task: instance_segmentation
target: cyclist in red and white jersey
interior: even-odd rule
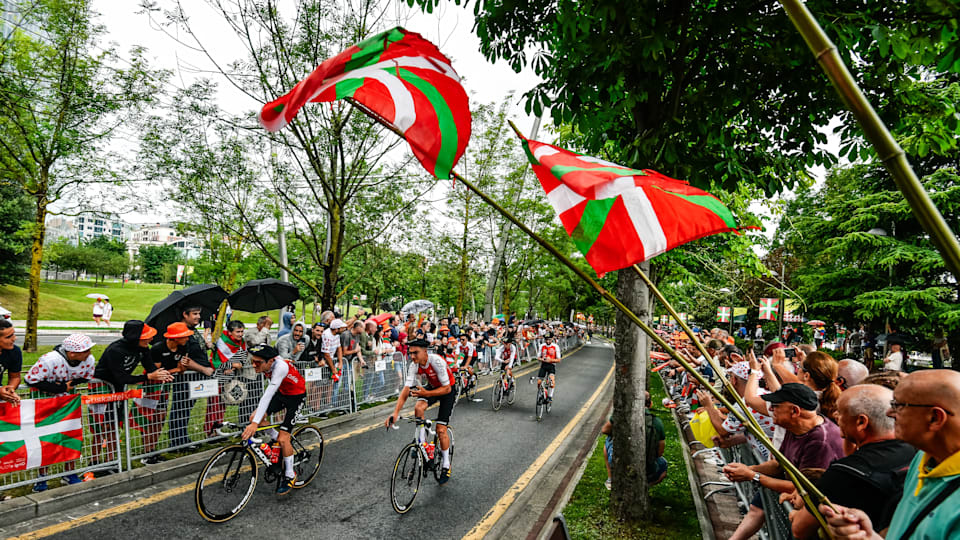
[[[284,419],[279,426],[279,433],[274,429],[267,430],[267,434],[277,440],[280,445],[284,464],[285,482],[281,483],[277,489],[277,494],[286,495],[293,487],[296,477],[293,466],[293,449],[290,439],[294,419],[305,396],[305,380],[291,361],[280,357],[276,349],[268,345],[259,345],[247,350],[256,373],[264,373],[269,381],[256,410],[250,417],[250,423],[242,432],[242,439],[247,440],[255,434],[261,423],[268,423],[267,416],[285,409]]]
[[[514,382],[512,368],[517,360],[518,358],[518,348],[514,340],[514,335],[509,333],[499,354],[501,365],[501,369],[506,371],[507,373],[510,384],[512,386]]]
[[[418,339],[408,343],[408,355],[411,361],[408,369],[405,385],[398,398],[392,415],[384,422],[388,428],[396,421],[407,398],[411,396],[417,399],[414,411],[416,417],[422,420],[428,406],[440,401],[436,424],[442,458],[440,484],[446,483],[451,476],[449,451],[450,439],[447,430],[456,397],[452,388],[454,378],[453,374],[442,357],[427,351],[430,344],[426,339]],[[422,426],[418,433],[418,442],[422,444],[426,439],[426,430]]]
[[[471,343],[466,333],[464,333],[459,336],[459,341],[457,345],[456,353],[459,367],[466,368],[472,376],[474,372],[472,365],[473,361],[476,355],[476,350],[475,345]]]
[[[544,337],[544,344],[541,345],[538,357],[541,362],[537,377],[538,386],[549,373],[548,401],[552,401],[556,384],[555,380],[556,368],[556,364],[561,360],[561,351],[559,345],[553,341],[553,337],[552,333],[547,333]]]

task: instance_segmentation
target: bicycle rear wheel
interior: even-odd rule
[[[477,383],[475,376],[467,376],[467,383],[465,392],[465,396],[469,401],[473,401],[476,395],[476,391]]]
[[[322,435],[314,425],[304,425],[295,430],[290,439],[294,449],[294,467],[297,477],[293,487],[298,488],[304,487],[314,479],[318,472],[323,459],[324,443]]]
[[[500,409],[502,404],[504,389],[503,385],[504,383],[502,376],[501,378],[494,382],[493,390],[492,401],[493,410],[496,411]]]
[[[195,488],[195,501],[198,512],[206,520],[212,522],[224,522],[236,516],[250,500],[256,486],[258,475],[257,462],[252,452],[242,445],[232,445],[222,449],[212,456],[200,473]]]
[[[439,436],[436,436],[434,441],[436,450],[435,453],[433,473],[435,480],[439,482],[442,469],[442,454],[440,448]],[[452,466],[454,455],[454,432],[452,428],[448,426],[447,430],[450,440],[449,452],[450,462],[450,469],[452,472]]]
[[[404,447],[397,458],[391,480],[390,495],[392,507],[398,514],[403,514],[410,510],[418,492],[423,475],[423,456],[417,443],[410,443]]]

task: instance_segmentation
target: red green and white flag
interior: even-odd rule
[[[600,159],[574,153],[546,143],[522,139],[524,149],[549,200],[574,243],[599,276],[649,259],[685,243],[713,234],[739,230],[732,214],[719,199],[682,181],[670,178],[652,170],[636,170]]]
[[[761,298],[759,308],[759,319],[764,320],[777,320],[777,317],[779,309],[779,298]]]
[[[245,343],[242,341],[238,344],[232,340],[228,332],[224,331],[216,344],[216,350],[211,355],[211,360],[213,367],[218,368],[223,364],[227,364],[236,353],[242,350],[246,350]]]
[[[81,399],[79,395],[67,395],[59,397],[27,400],[22,400],[18,406],[7,403],[0,404],[0,474],[18,470],[24,470],[77,459],[81,456],[81,450],[83,438],[82,428]]]
[[[730,307],[720,306],[717,311],[716,322],[726,323],[730,321],[731,309]]]
[[[440,179],[446,179],[466,148],[471,132],[471,117],[467,96],[451,63],[434,45],[417,34],[398,27],[370,37],[322,63],[285,95],[263,106],[259,116],[260,123],[269,131],[277,131],[290,122],[307,102],[330,102],[346,98],[352,98],[380,119],[403,133],[414,154],[428,172]]]

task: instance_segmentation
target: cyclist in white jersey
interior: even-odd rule
[[[449,452],[450,440],[447,430],[456,397],[452,389],[453,374],[442,357],[428,352],[429,342],[424,339],[418,339],[408,343],[408,355],[411,361],[408,369],[405,385],[398,397],[393,414],[384,422],[388,428],[396,421],[407,398],[411,396],[417,399],[414,411],[416,417],[422,420],[428,406],[439,401],[439,408],[436,423],[442,459],[440,483],[446,483],[451,477]],[[418,443],[426,442],[426,430],[422,426],[418,433]]]
[[[500,354],[501,369],[506,371],[510,385],[514,385],[514,379],[512,369],[518,357],[518,349],[516,344],[514,341],[514,337],[512,334],[507,337]]]

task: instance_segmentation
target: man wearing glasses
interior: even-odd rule
[[[960,538],[960,469],[960,419],[957,415],[957,408],[960,403],[960,373],[950,370],[932,369],[912,373],[903,379],[894,391],[887,415],[895,419],[895,436],[920,450],[910,463],[903,489],[903,494],[895,510],[885,537],[890,539],[923,538]],[[854,538],[876,540],[884,537],[875,531],[871,518],[863,510],[835,505],[836,512],[823,504],[820,509],[825,517],[835,538]]]
[[[290,438],[295,416],[305,397],[305,380],[290,360],[280,357],[278,350],[268,345],[258,345],[248,350],[253,366],[257,373],[264,373],[269,382],[256,410],[250,417],[250,423],[242,432],[242,439],[247,440],[255,434],[260,424],[265,422],[267,415],[285,410],[284,418],[279,427],[279,432],[271,427],[266,433],[280,444],[284,464],[285,480],[277,488],[277,495],[287,495],[293,487],[296,477],[293,465],[293,449]]]

